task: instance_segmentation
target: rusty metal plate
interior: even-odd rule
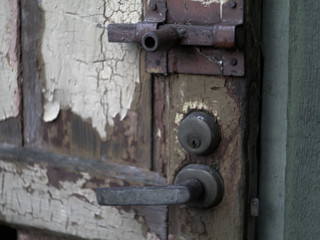
[[[244,57],[241,51],[244,33],[242,25],[243,23],[243,0],[231,0],[224,3],[209,1],[183,0],[151,0],[146,2],[146,10],[144,22],[133,24],[113,24],[108,26],[108,36],[110,42],[127,42],[136,43],[142,46],[146,51],[146,72],[151,73],[163,74],[172,73],[203,74],[211,75],[242,76],[245,74],[244,67]]]
[[[219,49],[203,48],[198,48],[194,47],[192,48],[175,48],[170,50],[168,54],[168,72],[171,73],[199,74],[211,75],[234,76],[244,76],[244,57],[242,52],[236,51],[228,51]]]
[[[238,24],[242,24],[243,22],[244,9],[243,4],[243,0],[230,0],[222,5],[222,11],[221,18],[223,22],[230,22]]]
[[[165,51],[159,51],[157,52],[146,52],[146,71],[149,73],[166,74],[168,73],[167,66],[167,52]]]
[[[166,16],[167,10],[166,1],[160,0],[153,0],[149,1],[146,1],[147,6],[146,7],[147,10],[145,15],[145,21],[147,22],[151,22],[155,23],[156,22],[158,23],[163,22],[166,20]]]
[[[244,59],[243,53],[237,50],[230,51],[219,49],[199,47],[178,47],[168,51],[168,73],[175,73],[198,74],[232,76],[242,76],[245,74]],[[227,2],[221,5],[220,3],[213,2],[213,3],[188,0],[167,0],[167,6],[168,10],[167,15],[167,23],[172,24],[212,25],[215,25],[215,28],[220,27],[241,25],[243,22],[243,0],[236,0]],[[220,32],[224,38],[223,31]],[[225,43],[220,46],[224,47]]]
[[[220,3],[214,2],[210,4],[206,4],[205,1],[201,2],[200,1],[184,0],[168,0],[167,3],[168,12],[167,15],[167,23],[185,24],[202,25],[212,25],[221,22],[220,15]]]

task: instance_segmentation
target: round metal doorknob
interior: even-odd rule
[[[203,189],[203,193],[197,198],[188,202],[187,204],[189,207],[202,208],[207,208],[217,206],[221,201],[223,196],[224,190],[224,185],[223,180],[219,172],[206,165],[198,164],[190,164],[181,169],[178,173],[173,184],[178,185],[190,179],[194,179],[198,180],[201,184]]]
[[[183,119],[178,128],[178,138],[181,145],[187,152],[197,155],[206,155],[212,152],[219,145],[221,137],[220,127],[215,118],[211,115],[207,113],[199,111],[195,111],[190,113]]]
[[[191,207],[202,208],[207,208],[215,206],[220,203],[223,196],[224,188],[223,180],[220,174],[209,166],[198,164],[190,164],[181,169],[178,173],[172,186],[138,187],[122,187],[102,188],[96,189],[97,200],[99,205],[112,206],[130,206],[153,205],[169,205],[186,204]]]

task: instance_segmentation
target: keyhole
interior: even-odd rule
[[[201,143],[200,139],[194,136],[192,136],[189,140],[189,145],[192,149],[196,149],[200,147]]]
[[[196,148],[197,146],[196,142],[193,138],[192,143],[192,148]]]

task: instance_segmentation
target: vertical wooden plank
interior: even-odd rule
[[[211,237],[230,239],[243,239],[245,223],[246,183],[246,171],[247,160],[245,156],[245,132],[247,128],[246,105],[244,101],[247,91],[247,83],[241,79],[233,79],[214,77],[200,76],[180,75],[170,77],[170,119],[169,138],[171,143],[169,147],[170,159],[168,166],[168,172],[169,182],[172,182],[173,178],[178,170],[184,165],[192,163],[198,163],[212,166],[220,172],[224,180],[225,193],[222,202],[216,207],[212,209],[195,209],[176,207],[170,207],[169,224],[169,231],[172,239],[186,238],[187,239],[207,239]],[[204,110],[216,116],[222,132],[222,139],[218,148],[211,154],[207,156],[196,156],[185,152],[180,145],[177,138],[177,128],[180,122],[187,113],[195,109],[200,110]]]
[[[167,166],[169,159],[169,153],[168,149],[169,145],[168,131],[169,127],[169,120],[168,116],[170,110],[169,103],[168,93],[170,84],[167,78],[158,76],[154,76],[153,83],[153,170],[163,174],[166,176],[167,172]]]
[[[40,27],[40,19],[41,19],[37,0],[21,0],[20,4],[21,8],[21,46],[22,56],[21,61],[23,62],[22,67],[23,100],[23,112],[24,146],[42,148],[42,127],[41,123],[42,111],[42,105],[41,88],[39,80],[39,76],[37,62],[39,52],[38,50],[37,43],[40,33],[39,31]]]
[[[168,78],[169,84],[169,130],[169,143],[168,180],[171,184],[175,175],[182,166],[192,163],[197,163],[209,165],[219,171],[224,179],[225,191],[222,202],[216,207],[212,209],[193,209],[181,207],[169,207],[169,240],[187,239],[255,239],[255,217],[250,214],[250,199],[257,196],[257,153],[259,110],[260,68],[260,21],[261,1],[249,1],[244,1],[245,27],[247,31],[245,52],[246,56],[246,75],[242,78],[214,76],[173,75]],[[188,153],[180,147],[177,137],[177,129],[180,122],[192,110],[203,110],[215,116],[221,128],[222,137],[220,145],[213,153],[207,156],[196,156]]]
[[[258,187],[260,152],[259,140],[260,134],[260,120],[261,116],[260,112],[261,100],[261,86],[263,81],[262,76],[263,69],[262,64],[261,42],[262,40],[262,30],[261,26],[262,22],[262,0],[246,0],[244,3],[246,7],[244,21],[244,25],[246,29],[246,41],[244,50],[246,58],[246,75],[244,79],[248,84],[247,94],[243,100],[246,108],[245,116],[247,120],[243,146],[247,165],[246,182],[247,185],[245,201],[244,234],[244,239],[252,240],[257,239],[257,231],[256,227],[259,213],[259,201],[256,205],[252,200],[259,197]]]

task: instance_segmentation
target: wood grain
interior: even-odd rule
[[[45,79],[45,66],[46,62],[43,62],[40,50],[41,42],[46,40],[42,38],[42,28],[46,26],[45,19],[45,12],[41,12],[39,4],[35,1],[28,1],[21,4],[23,25],[22,26],[22,47],[24,67],[23,69],[24,126],[24,134],[26,146],[31,146],[70,155],[119,163],[125,163],[147,169],[151,169],[151,105],[152,103],[151,98],[152,94],[150,76],[144,70],[140,70],[140,82],[135,84],[135,89],[131,105],[125,117],[123,117],[119,114],[113,118],[114,126],[107,126],[108,138],[103,141],[98,131],[94,128],[89,120],[81,118],[70,109],[61,110],[59,114],[54,121],[46,123],[42,121],[44,96],[43,91]],[[120,100],[115,98],[113,104],[117,105]],[[143,69],[143,58],[141,58],[141,68]],[[75,29],[75,31],[80,31],[80,29]]]
[[[188,239],[211,239],[209,238],[241,239],[244,233],[244,222],[246,191],[246,162],[244,144],[244,135],[246,127],[245,111],[241,101],[246,92],[246,82],[239,79],[227,79],[216,77],[211,77],[180,75],[175,77],[170,77],[170,108],[169,141],[174,144],[170,144],[169,151],[171,157],[168,166],[168,170],[169,182],[172,182],[173,178],[178,170],[183,166],[192,163],[198,163],[211,166],[220,172],[224,180],[225,193],[222,201],[216,208],[212,209],[199,210],[177,207],[171,207],[169,213],[169,231],[172,239],[178,239],[182,237]],[[179,123],[187,113],[195,109],[209,112],[216,117],[221,128],[222,139],[218,148],[211,155],[198,157],[185,152],[180,145],[177,138],[177,128]]]
[[[218,170],[224,179],[225,191],[222,202],[216,208],[204,210],[190,209],[182,207],[169,207],[169,240],[184,239],[255,239],[255,218],[249,214],[250,198],[257,196],[257,151],[259,112],[259,93],[261,76],[260,59],[260,41],[261,1],[253,1],[249,0],[244,1],[245,9],[245,27],[247,31],[245,52],[246,56],[246,76],[242,78],[225,78],[217,76],[200,76],[179,74],[168,77],[169,87],[168,99],[169,121],[167,133],[169,137],[169,158],[167,170],[168,182],[172,183],[174,177],[180,168],[191,163],[207,164]],[[181,147],[177,138],[177,128],[182,119],[192,110],[202,110],[216,116],[218,122],[221,128],[222,136],[221,142],[217,149],[211,155],[198,157],[185,152]]]
[[[45,12],[41,9],[38,1],[21,1],[22,28],[22,61],[24,62],[22,72],[23,81],[24,117],[24,140],[26,149],[19,149],[20,158],[12,158],[12,169],[19,165],[19,160],[24,159],[24,156],[29,156],[30,162],[21,164],[27,169],[33,169],[27,174],[35,174],[31,171],[42,171],[47,172],[48,185],[33,186],[35,193],[30,195],[32,199],[37,197],[42,191],[46,192],[53,187],[61,194],[60,199],[69,211],[73,206],[81,210],[86,204],[87,208],[96,208],[94,200],[86,203],[86,198],[92,198],[92,189],[98,186],[120,186],[138,183],[129,179],[137,177],[144,182],[149,180],[144,171],[151,169],[152,155],[152,136],[151,123],[152,115],[151,111],[152,103],[151,77],[142,70],[144,58],[141,58],[140,81],[135,83],[131,105],[125,116],[118,114],[113,118],[114,126],[108,125],[106,129],[108,136],[106,140],[101,139],[101,135],[92,125],[91,121],[83,118],[69,109],[62,109],[55,119],[47,123],[43,122],[44,96],[46,92],[44,81],[45,64],[41,47],[43,43],[43,28],[46,24]],[[159,235],[160,239],[166,239],[166,207],[146,207],[133,209],[119,208],[119,212],[128,211],[131,217],[127,218],[126,214],[119,216],[114,212],[105,214],[124,222],[130,230],[130,224],[136,225],[135,219],[143,220],[143,224],[134,229],[132,233],[126,235],[126,230],[113,233],[112,228],[102,230],[103,226],[99,227],[98,233],[89,236],[80,231],[76,233],[66,227],[56,226],[46,221],[36,220],[32,222],[28,222],[25,214],[16,218],[11,223],[52,231],[60,234],[73,235],[79,237],[104,239],[106,235],[109,239],[155,238]],[[83,179],[81,172],[86,175],[90,168],[93,171],[91,180],[87,181],[86,189],[90,192],[89,197],[85,194],[74,196],[79,200],[83,202],[78,205],[69,205],[69,196],[63,194],[64,190],[59,179],[72,182],[71,188],[81,188],[72,179]],[[35,158],[27,154],[41,148],[43,154]],[[102,219],[100,215],[91,220],[90,224],[97,225]],[[109,104],[121,104],[119,98],[109,100]],[[56,207],[50,205],[45,211],[55,211]],[[29,193],[20,188],[22,197]],[[77,219],[77,214],[72,212],[69,217]],[[128,59],[124,58],[118,61],[119,66]],[[63,164],[68,162],[77,162],[68,167]],[[17,185],[21,179],[21,175],[16,175]],[[35,209],[34,214],[41,214],[41,209]],[[37,163],[40,167],[36,170],[32,166]],[[99,235],[100,230],[105,231],[104,236]],[[45,152],[55,152],[53,157]],[[99,46],[101,41],[106,40],[98,38]],[[107,1],[101,7],[106,8]],[[73,224],[67,220],[65,224]],[[35,163],[36,159],[40,159],[40,162]],[[102,173],[103,178],[97,176]],[[104,49],[99,47],[99,52]],[[108,175],[111,171],[115,174]],[[150,185],[155,184],[151,180]],[[55,216],[58,222],[59,216]],[[2,160],[6,160],[3,156]]]
[[[97,205],[94,189],[98,187],[123,186],[133,185],[137,186],[150,185],[165,185],[165,179],[156,173],[129,166],[114,164],[96,163],[92,164],[86,159],[76,158],[52,153],[44,152],[30,148],[21,148],[5,145],[0,145],[0,186],[1,220],[11,224],[40,229],[67,236],[71,236],[89,239],[151,239],[157,235],[161,239],[165,239],[166,233],[166,207],[132,208],[111,208]]]

